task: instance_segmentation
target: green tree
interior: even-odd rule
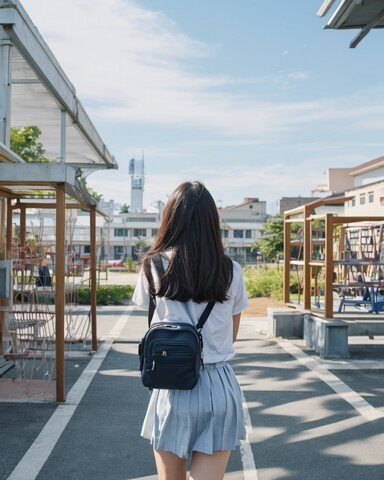
[[[26,126],[22,128],[11,128],[10,137],[10,148],[25,161],[31,163],[46,163],[51,161],[48,158],[44,156],[45,151],[42,144],[38,141],[41,131],[37,126]]]
[[[268,220],[264,223],[262,231],[261,230],[262,237],[260,240],[253,248],[259,250],[267,261],[277,257],[278,255],[283,253],[284,247],[284,220],[282,214],[278,214],[268,218]]]
[[[129,212],[130,206],[125,203],[125,204],[122,205],[120,209],[120,213],[124,213],[128,214]]]

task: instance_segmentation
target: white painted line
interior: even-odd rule
[[[328,370],[325,365],[318,362],[314,358],[307,355],[299,348],[286,340],[282,340],[277,343],[282,346],[285,350],[297,359],[300,363],[304,364],[307,368],[313,372],[342,398],[347,402],[369,421],[373,421],[384,417],[384,412],[375,408],[371,405],[361,396],[347,385],[335,375]]]
[[[8,480],[35,480],[51,453],[74,413],[91,382],[101,365],[113,343],[113,340],[119,336],[124,328],[130,316],[132,309],[130,307],[128,315],[125,313],[120,317],[108,335],[104,344],[102,344],[77,381],[71,389],[67,396],[66,403],[58,406],[36,439],[8,478]]]
[[[252,435],[253,425],[252,427],[251,418],[249,412],[244,394],[243,395],[243,409],[247,436],[246,440],[240,441],[240,450],[243,468],[244,476],[244,480],[258,480],[258,476],[254,458],[251,446],[249,439]]]

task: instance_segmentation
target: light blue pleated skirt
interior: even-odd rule
[[[206,365],[201,369],[197,385],[191,390],[153,390],[142,428],[141,435],[151,441],[154,449],[171,452],[185,459],[194,451],[210,454],[216,451],[229,450],[234,450],[240,441],[245,439],[245,431],[241,392],[233,370],[227,362]]]

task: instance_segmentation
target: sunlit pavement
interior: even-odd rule
[[[231,455],[225,480],[274,480],[281,479],[304,480],[362,480],[384,480],[384,393],[382,352],[379,341],[374,354],[367,348],[356,348],[357,354],[351,360],[335,362],[321,360],[305,349],[301,340],[268,339],[263,333],[266,319],[243,317],[235,357],[232,363],[245,397],[244,405],[247,421],[248,440]],[[134,479],[149,480],[157,477],[150,445],[139,434],[149,396],[148,392],[141,384],[138,373],[137,344],[145,331],[147,322],[145,313],[132,307],[101,307],[98,312],[98,332],[103,341],[97,354],[78,370],[78,379],[72,378],[73,390],[67,391],[67,403],[58,407],[55,403],[1,403],[0,446],[1,450],[0,479],[76,480],[83,479],[123,480]]]

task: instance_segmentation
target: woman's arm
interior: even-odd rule
[[[233,343],[236,341],[239,329],[241,314],[242,313],[237,313],[239,314],[233,315]]]

